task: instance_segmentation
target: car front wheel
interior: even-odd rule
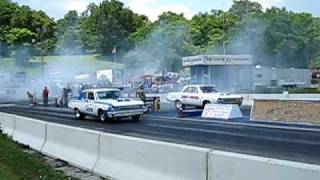
[[[203,104],[202,108],[205,108],[206,105],[211,103],[211,102],[206,100],[206,101],[203,102]]]
[[[177,110],[181,110],[185,109],[185,105],[182,104],[181,101],[177,100],[175,102],[175,107]]]
[[[99,111],[98,116],[99,120],[103,122],[104,122],[108,120],[108,118],[103,111]]]
[[[140,115],[134,115],[136,116],[132,116],[132,120],[135,121],[139,121],[140,117]]]

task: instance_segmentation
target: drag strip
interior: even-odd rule
[[[161,115],[151,114],[145,115],[140,122],[135,123],[128,119],[104,123],[98,121],[93,118],[89,118],[86,120],[76,120],[73,115],[72,111],[65,109],[39,107],[31,108],[24,106],[18,106],[14,107],[1,107],[0,111],[28,117],[50,122],[74,126],[106,132],[145,138],[190,145],[211,148],[221,150],[282,159],[316,164],[320,164],[320,129],[316,127],[312,128],[301,128],[281,125],[263,124],[256,124],[237,122],[211,121],[184,120],[180,120],[170,116],[165,116],[166,113],[158,113]]]

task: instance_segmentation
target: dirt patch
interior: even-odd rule
[[[298,123],[305,123],[320,124],[320,101],[294,100],[255,100],[254,106],[252,111],[251,120],[263,120],[282,121]]]
[[[47,163],[53,168],[57,171],[61,171],[62,172],[66,175],[72,178],[69,179],[77,178],[75,179],[86,180],[109,180],[107,179],[93,174],[93,173],[80,169],[76,167],[72,166],[65,162],[60,160],[51,158],[52,157],[45,156],[37,152],[27,148],[22,151],[29,153],[30,154],[36,154],[42,157],[45,161]]]

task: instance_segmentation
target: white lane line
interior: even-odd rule
[[[227,135],[239,137],[243,137],[248,138],[246,137],[253,138],[267,140],[269,140],[281,142],[290,142],[307,144],[312,145],[320,145],[320,143],[315,143],[314,141],[302,140],[291,139],[277,138],[279,137],[274,138],[266,136],[254,135],[250,135],[252,134],[245,135],[237,133],[227,132],[226,131],[210,130],[194,128],[186,127],[176,127],[164,125],[152,124],[147,124],[148,126],[162,128],[177,130],[192,131],[206,133],[223,135]]]
[[[15,104],[0,104],[0,108],[7,107],[13,107],[17,105]]]
[[[175,121],[171,119],[180,120],[187,123],[188,121],[195,122],[202,122],[211,123],[224,124],[235,125],[239,125],[253,127],[257,127],[268,128],[277,129],[292,130],[309,131],[316,132],[320,132],[320,129],[314,128],[292,127],[290,126],[272,125],[262,124],[254,124],[247,122],[236,122],[217,120],[205,120],[186,118],[181,118],[165,116],[147,115],[144,116],[146,117],[157,118],[167,120],[166,122],[171,121]],[[208,124],[209,126],[211,125],[209,124]]]

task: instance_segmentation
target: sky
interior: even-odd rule
[[[154,21],[162,12],[171,11],[177,13],[184,13],[187,18],[190,18],[194,15],[200,12],[204,12],[209,11],[213,9],[221,9],[225,10],[229,9],[231,5],[233,0],[121,0],[124,4],[135,12],[139,14],[143,14],[148,16],[150,20]],[[45,12],[50,16],[56,19],[62,18],[67,11],[72,10],[76,10],[80,12],[84,11],[89,3],[99,3],[103,0],[56,0],[52,1],[48,0],[11,0],[20,4],[28,5],[34,9],[41,10]],[[262,4],[265,9],[272,6],[281,7],[285,7],[289,10],[297,12],[306,12],[311,13],[315,16],[320,17],[320,0],[254,0]]]

